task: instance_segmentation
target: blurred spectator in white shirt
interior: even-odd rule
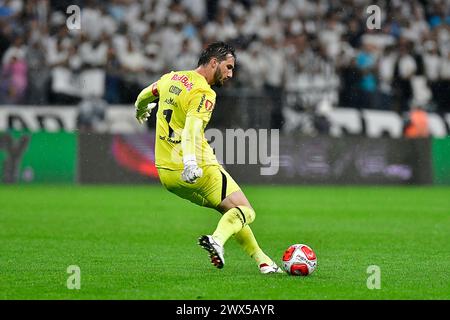
[[[378,67],[379,71],[379,79],[380,83],[379,87],[380,95],[380,108],[385,109],[389,109],[392,104],[393,92],[392,86],[394,78],[395,65],[398,58],[397,54],[393,45],[387,45],[384,49],[379,59]]]
[[[18,37],[14,39],[13,44],[13,45],[8,48],[4,54],[2,61],[3,66],[4,65],[10,62],[10,60],[14,57],[17,59],[21,60],[25,58],[26,52],[26,45],[24,44],[24,40],[22,37]]]
[[[171,70],[187,70],[194,69],[197,67],[198,57],[198,53],[192,49],[190,45],[190,41],[186,38],[183,42],[181,50],[177,57],[174,60]]]
[[[238,53],[240,63],[240,67],[239,74],[243,85],[250,88],[258,90],[262,90],[264,82],[264,76],[267,72],[267,68],[270,68],[266,61],[265,57],[263,56],[261,43],[257,42],[253,42],[247,50]]]
[[[268,97],[271,103],[271,128],[281,129],[284,122],[282,112],[283,100],[282,102],[283,92],[283,85],[285,77],[285,58],[284,53],[279,43],[273,37],[269,37],[264,40],[263,44],[266,49],[261,51],[268,67],[264,69],[265,72],[264,77],[264,87],[265,93]]]
[[[403,112],[408,111],[413,95],[411,80],[417,69],[416,61],[411,54],[412,43],[402,37],[399,41],[399,56],[396,63],[394,71],[394,79],[393,83],[395,100],[394,110],[400,113]]]
[[[127,48],[123,51],[118,53],[119,60],[122,66],[123,72],[122,78],[123,90],[124,97],[128,97],[130,103],[137,95],[138,95],[143,86],[147,85],[139,82],[142,78],[142,74],[145,70],[145,65],[146,59],[142,51],[138,47],[129,37],[127,43]]]
[[[26,60],[28,63],[28,87],[26,100],[28,104],[44,104],[48,103],[47,93],[50,77],[50,71],[46,59],[46,52],[43,45],[40,41],[35,41],[30,43],[27,52],[26,56]]]
[[[200,21],[204,19],[206,16],[206,1],[208,0],[181,0],[182,4],[196,19]]]

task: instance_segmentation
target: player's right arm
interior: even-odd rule
[[[158,86],[158,82],[155,82],[149,86],[141,91],[136,100],[135,105],[136,115],[136,119],[142,124],[150,115],[153,108],[158,104],[154,103],[159,97]]]

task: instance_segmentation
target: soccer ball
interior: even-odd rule
[[[317,266],[317,259],[315,254],[313,250],[308,246],[304,244],[295,244],[288,247],[284,253],[282,259],[282,264],[283,268],[289,275],[300,276],[305,276],[309,275],[314,272]]]

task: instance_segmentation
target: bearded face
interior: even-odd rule
[[[219,87],[221,87],[223,85],[224,81],[221,70],[219,66],[220,65],[218,65],[215,71],[214,76],[214,84]]]
[[[213,77],[213,85],[220,87],[224,84],[224,82],[232,78],[233,74],[235,58],[231,54],[227,56],[225,60],[220,61],[216,60],[218,62],[217,63],[214,70]]]

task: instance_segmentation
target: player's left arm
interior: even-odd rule
[[[142,124],[150,116],[152,109],[156,107],[157,104],[154,102],[159,98],[158,83],[159,82],[155,82],[149,86],[141,91],[136,100],[135,105],[136,115],[136,119]]]
[[[196,151],[196,145],[197,141],[200,141],[201,137],[201,130],[203,125],[203,121],[199,118],[194,116],[187,116],[185,123],[185,126],[182,132],[181,141],[181,145],[183,154],[183,158],[196,160],[195,149]]]
[[[215,97],[212,97],[208,91],[200,89],[192,92],[188,104],[188,108],[186,114],[185,126],[182,132],[181,143],[183,158],[184,169],[182,175],[183,180],[189,183],[194,183],[196,179],[202,176],[202,169],[198,167],[197,158],[196,156],[197,144],[201,144],[202,136],[202,131],[204,123],[208,121],[211,115],[212,107],[212,102]]]
[[[196,147],[197,141],[200,141],[201,137],[201,130],[203,125],[203,121],[201,119],[194,116],[188,116],[185,122],[185,126],[182,132],[181,139],[181,145],[183,156],[183,161],[184,169],[182,173],[182,179],[186,182],[191,183],[195,183],[196,179],[201,177],[203,173],[201,168],[198,166],[196,156]]]

